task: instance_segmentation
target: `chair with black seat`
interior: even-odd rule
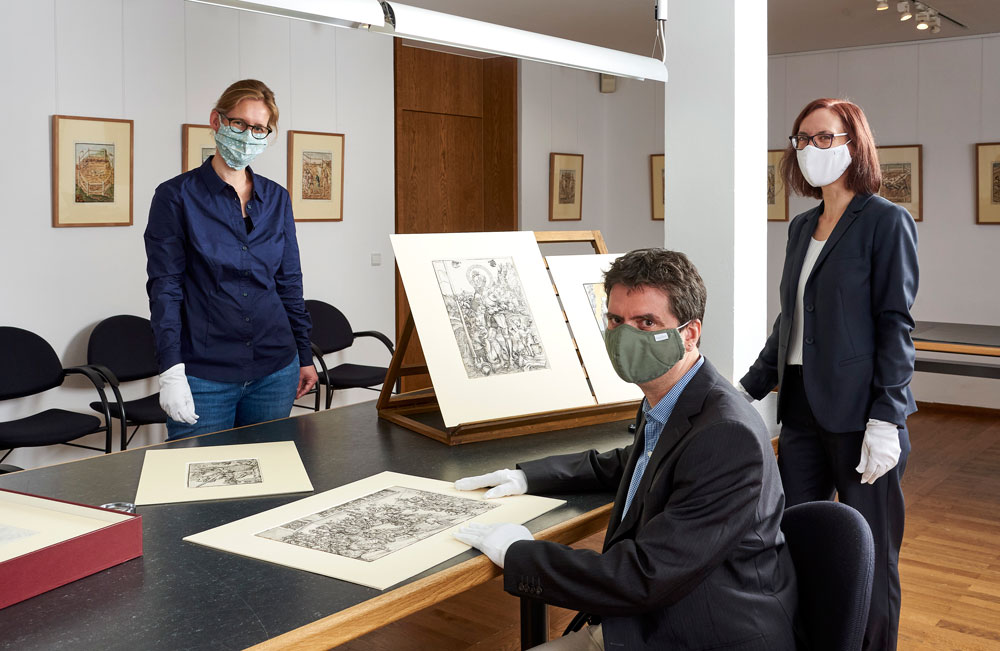
[[[54,408],[23,418],[0,423],[0,448],[9,450],[0,459],[0,463],[16,448],[63,444],[108,453],[112,450],[112,420],[103,377],[96,369],[86,366],[64,368],[52,347],[41,337],[29,331],[14,327],[2,326],[0,330],[0,401],[28,397],[61,386],[67,375],[80,374],[89,379],[99,396],[104,423],[95,416]],[[105,447],[101,448],[72,442],[82,437],[102,432],[105,436]]]
[[[784,510],[781,526],[796,570],[799,595],[799,612],[810,651],[857,651],[861,648],[869,611],[874,569],[874,544],[869,525],[858,511],[839,502],[822,501],[800,504]]]
[[[322,356],[346,349],[352,346],[358,337],[371,337],[383,342],[391,356],[394,352],[393,342],[384,334],[377,331],[353,331],[348,319],[339,309],[325,302],[316,300],[306,300],[305,305],[311,315],[313,352],[320,364],[319,383],[326,386],[326,409],[331,407],[334,390],[353,388],[362,388],[374,390],[384,382],[388,367],[363,365],[348,363],[338,365],[331,369],[327,368]]]
[[[158,376],[159,370],[155,354],[155,344],[150,321],[142,317],[130,315],[117,315],[103,320],[96,325],[89,338],[87,357],[88,363],[104,374],[119,398],[118,383],[136,381]],[[135,428],[127,438],[122,438],[121,449],[125,449],[141,426],[149,424],[166,423],[168,416],[159,405],[159,392],[152,395],[133,400],[122,401],[125,415],[124,420],[116,402],[110,404],[111,416],[121,422],[123,432],[131,425]],[[89,406],[100,413],[103,406],[98,402],[93,402]]]

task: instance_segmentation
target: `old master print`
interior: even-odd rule
[[[242,485],[263,483],[258,460],[254,458],[217,461],[199,462],[189,462],[188,467],[187,488],[196,488]]]
[[[449,496],[411,488],[393,486],[374,493],[258,533],[258,537],[367,562],[376,560],[499,506],[495,503]]]
[[[75,203],[81,203],[114,202],[115,144],[75,143]]]
[[[911,163],[882,163],[881,167],[882,173],[882,185],[879,194],[888,200],[897,203],[913,203]]]
[[[574,204],[576,201],[576,170],[572,169],[559,169],[558,197],[558,204]]]
[[[584,283],[583,287],[586,294],[598,327],[602,335],[606,332],[608,320],[607,315],[607,295],[605,289],[604,282],[600,283]]]
[[[302,151],[302,200],[330,200],[332,196],[332,174],[333,156],[332,152],[308,151]]]
[[[450,324],[469,379],[501,374],[518,373],[548,368],[549,364],[534,319],[512,258],[481,259],[436,260],[432,263],[438,285],[449,316]]]
[[[776,201],[775,182],[775,165],[767,165],[767,205],[775,205]]]
[[[1000,162],[992,162],[992,183],[991,202],[993,204],[1000,204]]]

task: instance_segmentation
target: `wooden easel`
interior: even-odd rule
[[[628,420],[634,417],[639,401],[635,401],[558,410],[461,424],[450,428],[444,426],[433,387],[392,395],[392,389],[401,377],[429,373],[426,365],[403,365],[403,359],[412,339],[415,327],[411,312],[407,317],[396,349],[391,361],[377,404],[378,416],[382,418],[449,445],[552,431],[608,422]],[[600,231],[538,231],[534,233],[537,243],[590,243],[597,254],[607,254],[607,248]]]

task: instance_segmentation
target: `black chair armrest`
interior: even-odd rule
[[[391,340],[383,333],[376,331],[359,331],[353,333],[355,338],[362,337],[372,337],[377,339],[383,343],[387,347],[390,354],[394,354],[394,346]]]
[[[105,418],[106,439],[105,444],[105,453],[110,453],[112,444],[112,434],[111,417],[107,397],[104,389],[105,379],[98,371],[91,367],[87,366],[78,366],[63,369],[63,375],[80,374],[85,376],[91,381],[98,393],[101,401]]]
[[[124,401],[119,390],[119,381],[113,372],[108,367],[98,364],[88,364],[86,367],[94,370],[102,376],[108,383],[111,387],[120,411],[121,417],[120,429],[121,443],[121,450],[127,449],[128,438],[127,437],[127,417],[125,412]]]

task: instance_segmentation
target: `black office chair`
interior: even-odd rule
[[[340,310],[330,304],[316,300],[306,300],[305,304],[310,314],[313,326],[311,337],[314,355],[319,361],[321,368],[318,372],[319,380],[317,389],[316,411],[319,407],[318,390],[319,383],[326,386],[326,408],[330,408],[332,404],[333,391],[340,389],[363,388],[374,390],[384,382],[387,372],[387,367],[371,366],[347,363],[341,364],[331,369],[327,368],[322,356],[351,347],[357,337],[372,337],[382,342],[389,351],[390,357],[394,352],[393,342],[385,335],[377,331],[364,331],[354,332],[348,320]]]
[[[857,510],[838,502],[820,501],[797,505],[784,510],[781,526],[797,573],[799,596],[799,611],[810,651],[855,651],[860,650],[868,617],[874,570],[874,544],[869,525]]]
[[[0,328],[0,401],[27,397],[61,386],[66,376],[72,374],[83,374],[94,386],[99,396],[104,423],[95,416],[54,408],[23,418],[0,423],[0,448],[9,450],[0,459],[0,464],[16,448],[63,444],[108,453],[112,451],[112,422],[109,403],[104,390],[105,380],[97,370],[88,366],[64,368],[52,347],[41,337],[27,330],[5,326]],[[105,434],[105,447],[101,448],[70,442],[82,437],[101,432]]]
[[[147,424],[166,423],[168,416],[159,405],[159,393],[133,400],[121,401],[118,384],[158,376],[159,370],[155,354],[155,345],[150,321],[145,318],[129,315],[117,315],[103,320],[95,327],[89,338],[87,357],[88,363],[102,373],[115,392],[116,402],[110,404],[111,416],[121,422],[123,436],[120,449],[125,450],[140,427]],[[99,413],[103,410],[100,402],[91,402],[90,407]],[[126,440],[124,433],[129,425],[136,427]],[[118,402],[124,405],[124,416],[118,408]]]

